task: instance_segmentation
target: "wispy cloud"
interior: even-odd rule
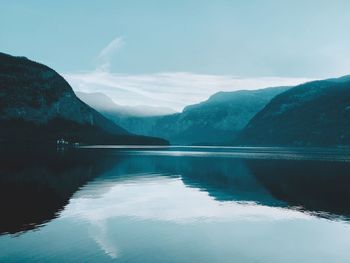
[[[110,67],[111,63],[111,60],[114,54],[118,51],[124,46],[125,42],[123,38],[121,37],[116,37],[104,48],[101,51],[97,57],[97,70],[104,71],[108,71]]]
[[[244,78],[228,75],[221,75],[199,74],[188,72],[164,72],[148,74],[126,74],[112,73],[110,70],[113,56],[126,44],[122,37],[116,37],[104,48],[100,52],[97,57],[97,66],[95,70],[90,72],[64,74],[66,78],[70,83],[75,91],[86,92],[90,93],[95,92],[101,92],[108,96],[118,104],[132,106],[143,105],[157,107],[162,107],[171,108],[177,111],[181,111],[185,106],[197,103],[205,100],[213,94],[220,91],[232,91],[246,89],[255,89],[268,87],[299,84],[311,80],[304,78],[261,77],[255,78]]]
[[[249,78],[243,78],[227,75],[208,75],[185,72],[176,72],[145,74],[119,74],[106,71],[95,71],[91,72],[70,74],[65,74],[66,79],[70,82],[74,90],[85,92],[101,92],[109,96],[118,104],[134,106],[139,105],[144,105],[164,107],[169,107],[180,112],[185,106],[205,100],[213,94],[219,91],[232,91],[244,89],[249,89],[247,90],[269,87],[287,85],[295,85],[311,80],[304,78],[291,78],[271,77]]]

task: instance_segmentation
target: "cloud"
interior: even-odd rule
[[[113,55],[124,46],[125,43],[123,38],[121,37],[116,37],[104,48],[102,49],[97,58],[97,70],[104,71],[109,71],[110,65],[111,65],[111,61],[110,61]]]
[[[262,77],[254,78],[244,78],[228,75],[212,75],[198,74],[187,72],[168,72],[148,74],[123,74],[113,73],[106,71],[97,70],[92,72],[64,74],[65,77],[72,86],[75,91],[88,92],[101,92],[107,95],[117,103],[121,105],[129,105],[131,106],[142,105],[166,107],[181,111],[185,106],[203,101],[213,94],[220,91],[232,91],[245,89],[250,90],[268,87],[299,84],[311,80],[304,78]],[[108,44],[106,51],[102,52],[105,57],[109,52]]]
[[[249,90],[277,86],[295,85],[311,80],[304,78],[268,77],[245,78],[229,75],[198,74],[189,72],[164,72],[145,74],[122,74],[110,72],[111,60],[115,54],[123,47],[125,43],[123,37],[116,37],[104,48],[100,52],[97,57],[97,66],[95,70],[88,72],[63,74],[75,91],[86,92],[90,93],[97,92],[101,92],[108,96],[116,103],[120,105],[136,106],[141,105],[145,106],[170,108],[176,111],[181,111],[185,106],[201,102],[207,99],[216,92],[223,91],[233,91],[245,89]]]

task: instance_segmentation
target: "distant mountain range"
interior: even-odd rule
[[[245,90],[230,92],[220,92],[213,95],[206,101],[186,107],[182,112],[168,115],[151,117],[129,116],[121,117],[121,113],[108,115],[113,121],[122,127],[134,133],[165,138],[173,144],[198,145],[204,144],[211,145],[236,145],[259,146],[341,146],[350,145],[350,76],[342,76],[344,77],[309,82],[293,87],[280,87],[249,91]]]
[[[253,116],[258,112],[276,95],[289,89],[291,87],[276,87],[252,91],[244,90],[232,92],[220,92],[213,95],[206,101],[186,107],[183,112],[164,116],[149,117],[127,116],[121,117],[121,113],[115,112],[111,114],[110,110],[107,114],[102,107],[94,106],[106,116],[113,120],[119,125],[134,133],[165,138],[174,144],[185,144],[189,145],[194,144],[231,144],[235,137],[246,125]]]
[[[235,143],[246,145],[265,145],[269,146],[273,145],[286,146],[333,146],[350,145],[350,75],[339,78],[315,81],[299,85],[275,97],[267,104],[265,108],[254,116]]]
[[[161,116],[176,113],[176,111],[170,108],[162,107],[156,107],[145,105],[129,106],[116,104],[112,99],[103,93],[99,92],[92,93],[80,92],[75,92],[78,98],[87,104],[96,109],[97,109],[106,116],[114,118],[117,116],[122,117],[140,117]]]
[[[78,93],[79,99],[70,86],[58,73],[46,66],[29,60],[24,57],[14,57],[0,52],[0,141],[54,141],[59,138],[85,143],[100,144],[167,144],[167,139],[173,144],[198,145],[204,144],[211,145],[287,146],[350,146],[350,76],[309,82],[293,87],[278,87],[255,90],[245,90],[230,92],[220,92],[213,95],[207,100],[198,104],[188,106],[180,113],[174,113],[171,109],[145,106],[135,107],[117,105],[107,96],[101,93]]]
[[[48,141],[53,142],[58,138],[62,137],[69,140],[85,143],[141,144],[166,144],[166,140],[141,136],[136,136],[123,129],[77,98],[72,89],[62,76],[47,66],[31,61],[24,57],[15,57],[0,52],[0,141]]]

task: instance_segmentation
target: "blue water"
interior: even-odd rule
[[[206,262],[350,262],[350,190],[350,156],[347,149],[236,148],[190,147],[131,148],[109,146],[83,148],[61,152],[27,151],[2,154],[0,168],[0,262]]]

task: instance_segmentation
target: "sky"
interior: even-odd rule
[[[350,73],[350,33],[350,1],[278,0],[252,0],[248,1],[236,0],[176,0],[147,0],[107,0],[95,1],[91,0],[59,1],[31,0],[3,0],[0,6],[0,51],[14,55],[21,55],[50,66],[65,77],[75,90],[90,92],[102,92],[109,96],[118,104],[133,105],[144,104],[154,106],[170,107],[180,111],[184,106],[204,100],[214,93],[221,90],[255,89],[270,86],[293,85],[310,80],[345,75]]]

